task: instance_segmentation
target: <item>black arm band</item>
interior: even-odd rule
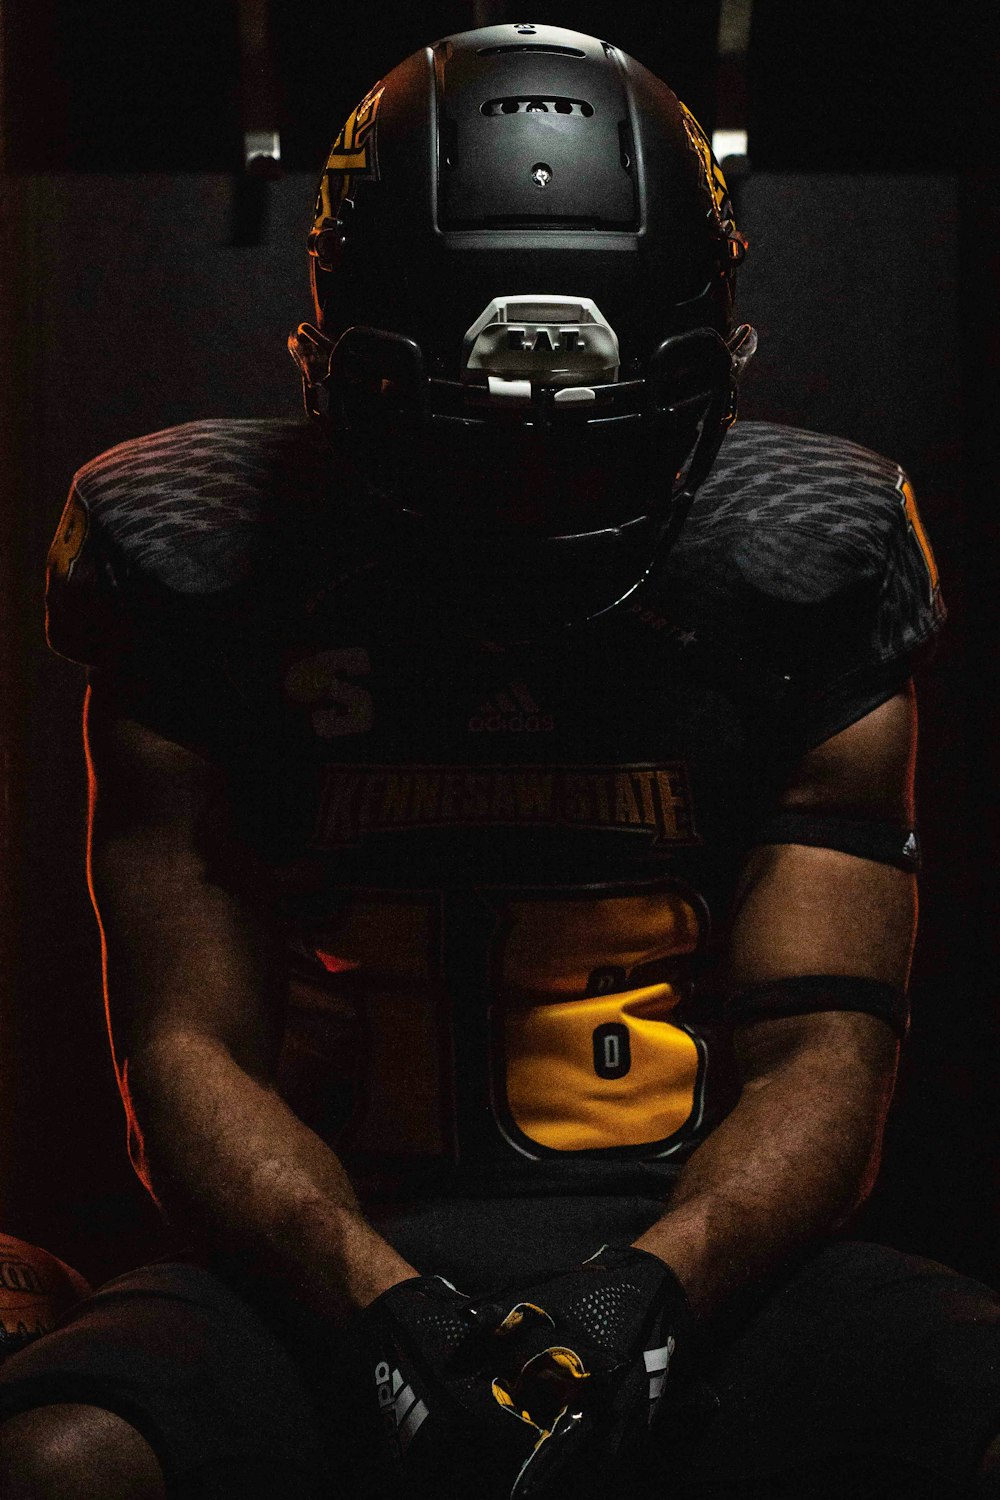
[[[893,865],[910,873],[920,869],[920,849],[916,830],[887,820],[822,817],[807,812],[785,811],[772,816],[756,829],[754,842],[758,844],[793,843],[834,849],[876,862]]]
[[[730,994],[727,1008],[730,1019],[737,1024],[747,1021],[828,1011],[848,1011],[868,1013],[886,1022],[901,1040],[905,1038],[909,1022],[909,1006],[905,990],[882,982],[866,978],[838,975],[806,975],[767,981]]]

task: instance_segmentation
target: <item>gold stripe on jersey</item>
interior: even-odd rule
[[[938,568],[931,545],[918,510],[915,494],[909,481],[901,476],[898,486],[901,494],[903,507],[910,532],[919,549],[928,574],[931,602],[939,591],[940,583]]]

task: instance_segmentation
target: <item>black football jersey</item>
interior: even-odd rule
[[[48,601],[51,645],[112,683],[136,717],[226,768],[240,837],[273,868],[287,912],[296,985],[286,1051],[288,1097],[344,1158],[364,1190],[658,1192],[733,1102],[733,1069],[716,968],[734,884],[747,850],[762,837],[780,789],[802,752],[855,721],[898,689],[943,618],[937,574],[907,478],[893,463],[843,440],[755,422],[733,428],[675,546],[636,596],[601,619],[514,646],[471,634],[398,551],[382,545],[338,494],[336,459],[313,429],[282,421],[200,421],[121,445],[79,471],[51,553]]]

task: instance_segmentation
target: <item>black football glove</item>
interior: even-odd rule
[[[367,1500],[443,1500],[475,1493],[477,1500],[546,1500],[552,1495],[597,1493],[611,1483],[616,1489],[631,1466],[639,1463],[677,1361],[675,1352],[686,1343],[691,1316],[681,1285],[661,1260],[640,1250],[606,1248],[570,1272],[473,1302],[441,1277],[419,1277],[400,1283],[378,1298],[357,1321],[341,1367],[347,1376],[337,1400],[339,1430],[344,1433],[350,1491]]]
[[[438,1500],[475,1495],[478,1500],[507,1500],[519,1473],[531,1455],[540,1432],[519,1421],[493,1396],[493,1375],[506,1369],[497,1352],[489,1327],[467,1298],[442,1277],[414,1277],[391,1288],[366,1309],[346,1333],[335,1391],[336,1430],[345,1469],[345,1492],[369,1500]]]
[[[684,1390],[684,1364],[693,1319],[684,1291],[675,1275],[657,1257],[635,1248],[604,1249],[574,1270],[476,1304],[462,1316],[471,1317],[491,1348],[483,1364],[499,1369],[491,1382],[494,1398],[535,1433],[535,1441],[510,1490],[513,1500],[530,1500],[558,1492],[597,1493],[611,1484],[617,1490],[627,1469],[642,1465],[653,1427],[662,1427],[675,1392]]]

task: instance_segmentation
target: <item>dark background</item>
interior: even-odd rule
[[[40,0],[0,12],[2,339],[6,377],[0,390],[0,703],[0,1224],[101,1277],[156,1249],[157,1221],[125,1162],[123,1123],[102,1030],[98,940],[83,881],[84,768],[79,741],[80,674],[42,645],[41,570],[73,469],[112,442],[197,416],[294,414],[299,400],[283,337],[308,308],[303,244],[315,178],[338,127],[373,80],[421,43],[477,22],[525,19],[498,0],[346,8],[312,0],[280,0],[264,33],[262,0],[203,0],[197,11],[138,0]],[[920,9],[890,0],[803,5],[796,0],[725,4],[721,57],[719,3],[600,6],[551,0],[527,18],[591,31],[623,46],[668,80],[706,125],[749,126],[749,157],[728,169],[751,254],[741,279],[741,313],[761,331],[761,351],[746,384],[743,413],[842,434],[897,457],[912,473],[939,556],[952,623],[922,682],[923,920],[914,977],[914,1022],[879,1188],[860,1218],[861,1231],[990,1278],[994,1273],[998,947],[996,654],[998,557],[994,462],[998,232],[992,3]],[[271,183],[243,171],[244,126],[280,127],[284,175]]]

